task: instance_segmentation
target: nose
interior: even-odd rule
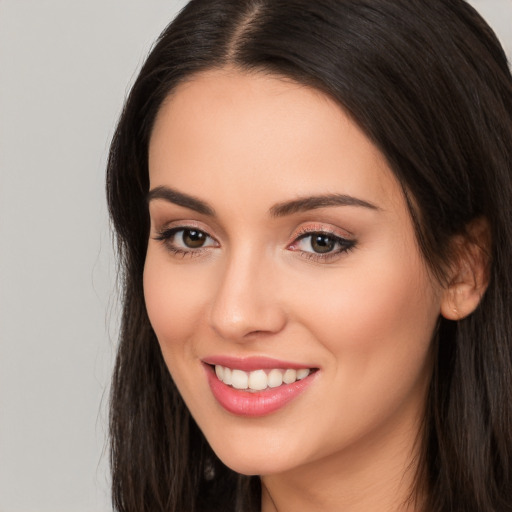
[[[211,309],[210,320],[211,327],[222,338],[238,342],[244,342],[256,336],[276,334],[282,330],[286,323],[286,314],[283,305],[278,297],[276,273],[271,261],[259,255],[247,252],[234,254],[226,263],[218,279],[218,284]]]

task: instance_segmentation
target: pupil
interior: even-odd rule
[[[183,234],[183,241],[186,246],[190,248],[199,248],[204,244],[205,240],[205,235],[203,232],[196,230],[185,230]]]
[[[318,235],[313,237],[311,242],[313,250],[318,253],[326,253],[332,251],[335,245],[335,241],[331,237],[327,235]]]

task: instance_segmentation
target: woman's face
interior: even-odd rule
[[[430,276],[417,246],[411,220],[399,185],[383,156],[341,108],[322,93],[287,80],[262,74],[243,74],[230,69],[204,73],[179,86],[161,108],[152,134],[149,151],[151,228],[144,275],[144,288],[148,314],[170,372],[191,413],[218,456],[231,468],[246,474],[275,474],[329,460],[351,465],[412,444],[418,430],[431,370],[429,348],[439,313],[442,291]]]

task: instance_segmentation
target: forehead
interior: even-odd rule
[[[219,200],[244,203],[244,198],[257,198],[268,204],[297,196],[331,193],[356,194],[371,202],[378,201],[384,210],[402,199],[401,190],[384,157],[336,102],[322,92],[281,77],[259,73],[243,73],[229,68],[201,73],[176,88],[163,104],[156,119],[149,150],[150,188],[165,185],[210,197],[220,191]]]

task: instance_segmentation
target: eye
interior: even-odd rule
[[[205,246],[208,242],[213,240],[207,234],[202,231],[195,229],[181,229],[174,232],[174,244],[178,247],[194,249],[200,248]]]
[[[193,227],[177,227],[173,228],[167,229],[159,233],[155,240],[161,241],[166,245],[168,249],[174,253],[183,255],[197,253],[209,247],[218,247],[218,243],[209,235],[203,231]]]
[[[350,240],[328,232],[307,232],[298,236],[289,249],[295,251],[299,251],[309,258],[313,258],[319,260],[324,260],[328,258],[334,257],[355,247],[355,240]]]
[[[321,254],[332,252],[336,247],[337,243],[337,239],[333,236],[328,234],[322,233],[313,233],[315,234],[306,235],[302,237],[297,246],[298,249],[303,250],[307,252],[313,252]]]

